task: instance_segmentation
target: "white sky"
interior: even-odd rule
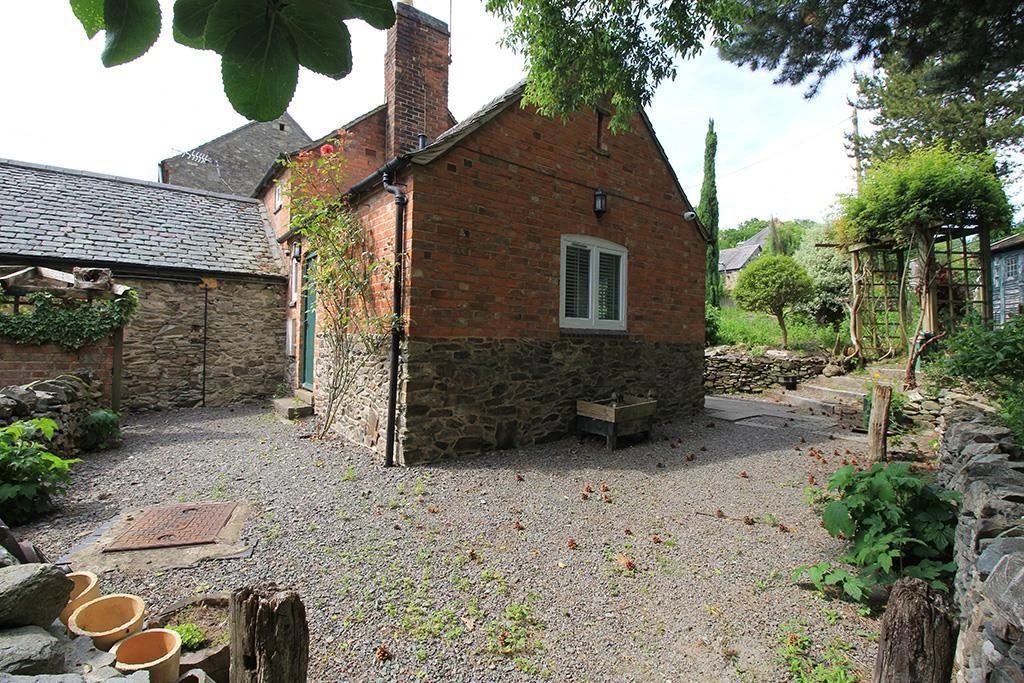
[[[163,0],[166,27],[157,45],[136,62],[108,70],[101,66],[102,34],[89,42],[65,1],[37,1],[0,4],[0,57],[4,66],[4,103],[0,111],[0,157],[151,180],[156,180],[158,162],[243,124],[222,93],[218,55],[177,46],[169,34],[170,0]],[[852,190],[853,173],[843,145],[843,133],[850,128],[847,96],[853,92],[849,71],[831,78],[814,100],[804,100],[802,87],[775,86],[771,74],[741,69],[719,60],[712,49],[700,58],[681,64],[677,81],[661,85],[650,110],[651,119],[690,200],[699,201],[707,120],[714,117],[719,135],[717,166],[722,228],[732,227],[750,217],[823,218],[839,193]],[[460,121],[521,78],[523,73],[521,58],[498,46],[503,26],[476,0],[452,0],[452,63],[450,77],[450,109]],[[335,81],[301,70],[298,89],[289,111],[314,139],[383,102],[384,33],[352,21],[355,68],[346,79]],[[449,19],[448,0],[417,0],[416,7],[442,19]]]

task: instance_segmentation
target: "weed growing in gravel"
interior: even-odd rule
[[[505,608],[503,618],[488,623],[485,630],[487,635],[485,646],[488,652],[507,656],[527,654],[542,651],[543,645],[536,635],[536,631],[544,625],[534,617],[528,604],[524,603],[510,603]]]
[[[423,479],[417,478],[414,483],[413,487],[413,491],[415,495],[419,496],[423,496],[426,492],[426,487]]]
[[[851,648],[849,644],[837,639],[824,648],[818,647],[807,634],[805,627],[798,621],[792,620],[782,624],[778,652],[780,658],[795,683],[853,683],[858,680],[850,660],[845,653]]]
[[[341,481],[345,482],[349,482],[357,480],[356,470],[354,466],[347,466],[343,472],[341,477]]]
[[[803,493],[805,504],[811,507],[817,508],[827,503],[833,499],[831,495],[824,489],[816,485],[806,485],[803,489]]]
[[[488,566],[481,571],[480,578],[484,582],[489,584],[493,582],[495,585],[495,589],[498,594],[506,594],[508,591],[508,583],[504,576]]]

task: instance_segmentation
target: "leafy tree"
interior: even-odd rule
[[[674,0],[643,0],[607,2],[594,0],[567,2],[563,0],[487,0],[487,9],[506,21],[505,44],[523,55],[528,67],[525,101],[536,106],[544,115],[561,115],[603,102],[608,96],[616,109],[610,122],[613,130],[627,128],[633,115],[649,102],[658,84],[676,77],[675,57],[689,58],[702,52],[705,35],[710,31],[720,35],[729,34],[743,4],[742,0],[705,0],[695,3],[685,3]]]
[[[812,282],[804,268],[791,257],[783,255],[771,255],[759,258],[742,270],[733,292],[733,297],[739,306],[745,310],[765,312],[775,316],[780,326],[782,347],[786,348],[788,344],[787,331],[785,323],[785,311],[809,298],[812,292]]]
[[[870,158],[880,160],[907,153],[914,149],[938,144],[948,149],[955,146],[963,151],[976,152],[996,151],[1003,161],[1001,171],[1009,170],[1009,158],[1024,142],[1024,89],[1019,88],[1021,70],[989,78],[980,77],[970,84],[954,91],[936,89],[934,78],[938,66],[927,64],[909,72],[903,71],[896,60],[891,59],[872,76],[860,75],[857,80],[859,93],[857,108],[875,112],[871,121],[876,131],[860,140]]]
[[[710,118],[705,144],[704,176],[701,191],[701,198],[696,212],[707,229],[710,239],[707,249],[706,278],[706,302],[716,309],[720,304],[721,284],[719,270],[719,246],[718,242],[719,226],[719,208],[716,183],[715,160],[717,148],[717,134],[714,129],[714,120]]]
[[[350,36],[346,21],[359,18],[379,30],[393,26],[396,16],[391,0],[309,0],[302,2],[287,2],[283,0],[175,0],[173,11],[173,31],[176,42],[191,48],[212,50],[221,56],[221,69],[225,93],[235,110],[247,118],[263,121],[274,119],[285,111],[295,91],[300,66],[338,80],[351,72],[352,60]],[[148,51],[160,34],[162,17],[159,0],[70,0],[71,7],[90,39],[104,30],[106,42],[101,58],[104,65],[110,67],[133,61]]]
[[[837,240],[833,226],[825,224],[814,224],[807,229],[803,236],[800,246],[796,251],[794,257],[806,270],[813,284],[812,294],[808,300],[795,308],[797,312],[803,313],[814,319],[819,324],[832,326],[837,333],[841,322],[845,319],[852,285],[849,257],[842,251],[833,247],[819,247],[818,244],[835,244]]]
[[[719,246],[723,249],[736,247],[741,242],[748,240],[762,230],[770,227],[770,222],[766,220],[758,218],[751,218],[739,224],[736,228],[721,231],[719,235]]]
[[[794,255],[802,241],[805,232],[810,226],[814,225],[814,221],[802,219],[783,222],[774,221],[769,224],[770,230],[770,238],[766,245],[765,251],[770,254]]]
[[[776,82],[796,84],[814,78],[808,94],[815,94],[824,78],[851,61],[895,59],[903,72],[931,63],[937,65],[930,76],[936,88],[952,93],[975,82],[980,74],[994,74],[1017,70],[1024,62],[1024,4],[1016,0],[800,0],[744,0],[749,13],[738,30],[727,38],[720,52],[725,59],[756,69],[778,70]]]

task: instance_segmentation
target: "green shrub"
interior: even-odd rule
[[[169,629],[178,633],[182,641],[182,649],[188,651],[195,651],[200,649],[206,645],[208,641],[207,637],[200,627],[193,623],[185,623],[180,625],[170,626]]]
[[[721,316],[720,308],[706,304],[705,307],[705,330],[706,346],[711,346],[719,344],[719,323]]]
[[[909,463],[897,462],[887,465],[879,463],[862,472],[851,465],[839,469],[829,481],[828,488],[838,494],[838,498],[828,503],[822,513],[824,525],[831,535],[847,542],[846,552],[838,559],[856,568],[856,574],[828,562],[798,567],[793,576],[796,581],[805,574],[820,591],[831,585],[855,600],[864,600],[874,585],[889,585],[904,575],[928,580],[935,587],[947,590],[954,571],[953,545],[957,516],[958,495],[935,484],[922,475],[911,472]]]
[[[91,412],[82,423],[82,430],[79,439],[79,446],[84,450],[88,451],[103,450],[118,444],[122,436],[122,432],[119,425],[119,415],[111,410],[102,409]]]
[[[57,423],[50,419],[43,418],[26,421],[18,421],[0,429],[0,507],[3,511],[4,520],[11,524],[20,524],[49,509],[52,504],[52,496],[63,492],[70,479],[69,467],[80,460],[62,458],[48,451],[42,442],[51,440],[57,428]]]

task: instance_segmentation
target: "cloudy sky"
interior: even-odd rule
[[[221,90],[218,56],[175,45],[166,26],[158,45],[136,62],[111,69],[101,67],[102,34],[89,42],[65,1],[5,3],[0,6],[0,55],[4,63],[5,104],[0,115],[0,157],[145,179],[156,180],[158,161],[188,149],[245,123],[232,109]],[[852,165],[843,147],[843,133],[850,129],[851,71],[832,77],[813,100],[803,99],[803,88],[773,85],[771,74],[733,67],[711,52],[680,65],[678,79],[662,85],[649,110],[654,126],[692,202],[699,200],[707,119],[714,117],[719,134],[718,183],[723,227],[731,227],[750,217],[821,218],[827,215],[837,194],[852,189]],[[417,0],[416,7],[451,22],[453,60],[450,77],[450,108],[458,119],[466,117],[523,76],[521,58],[498,46],[503,25],[485,12],[479,0],[452,0],[452,15],[447,0]],[[383,101],[384,34],[357,23],[353,28],[354,71],[338,82],[303,71],[290,111],[310,135],[317,138]],[[172,2],[161,0],[168,17]]]

